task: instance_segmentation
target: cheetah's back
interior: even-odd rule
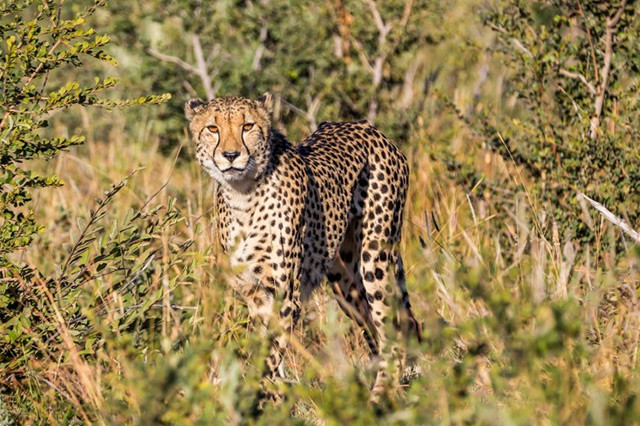
[[[372,233],[379,229],[379,244],[393,243],[399,239],[399,228],[406,195],[408,168],[405,158],[395,145],[365,121],[355,122],[322,123],[317,130],[295,148],[305,162],[309,181],[309,194],[305,211],[306,231],[304,241],[303,272],[303,284],[310,286],[310,290],[317,285],[332,268],[340,247],[347,238],[346,232],[355,218],[362,218],[369,203],[371,212],[366,212],[370,216],[386,218],[389,224],[386,228],[373,226]],[[362,228],[354,231],[362,233]]]

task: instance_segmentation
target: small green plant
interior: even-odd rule
[[[58,82],[62,72],[70,67],[82,67],[86,58],[92,57],[115,66],[117,61],[103,50],[111,39],[106,35],[100,34],[86,24],[86,19],[104,4],[105,0],[97,0],[90,8],[67,19],[69,13],[61,2],[50,0],[39,1],[27,0],[6,0],[0,6],[0,78],[2,86],[0,93],[0,269],[17,273],[19,268],[8,258],[9,254],[29,244],[35,234],[43,229],[35,221],[30,203],[36,188],[60,186],[62,182],[54,175],[40,176],[29,169],[26,162],[36,159],[50,159],[66,148],[83,142],[83,137],[78,135],[49,138],[43,134],[50,117],[57,112],[75,105],[88,106],[115,107],[158,103],[168,99],[169,95],[140,97],[136,99],[117,101],[101,99],[97,94],[117,84],[116,79],[108,77],[101,79],[96,77],[90,84],[70,80],[51,88],[54,77]],[[21,275],[28,275],[28,269],[22,269]]]

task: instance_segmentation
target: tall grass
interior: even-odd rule
[[[386,395],[378,407],[367,404],[373,377],[364,340],[342,313],[327,289],[321,289],[306,306],[285,358],[288,378],[276,384],[286,401],[258,417],[255,410],[261,369],[269,340],[255,334],[245,305],[227,285],[234,275],[219,247],[211,181],[194,161],[194,148],[185,132],[172,149],[161,129],[175,130],[180,119],[168,109],[93,113],[78,109],[50,119],[52,136],[85,135],[88,142],[34,167],[57,174],[66,185],[36,193],[34,200],[36,222],[46,227],[28,248],[16,253],[14,260],[35,266],[39,274],[12,287],[12,320],[0,325],[0,424],[218,424],[222,423],[399,424],[640,424],[638,357],[640,330],[638,291],[640,253],[632,241],[582,199],[582,219],[595,239],[582,245],[554,221],[553,206],[545,205],[524,170],[508,159],[482,149],[487,141],[467,126],[476,113],[507,120],[520,115],[515,97],[505,95],[507,71],[481,47],[490,37],[471,16],[483,2],[457,2],[445,20],[451,24],[437,44],[419,49],[423,59],[415,89],[425,97],[415,109],[380,118],[380,131],[409,135],[398,142],[411,164],[410,187],[401,244],[415,316],[424,323],[424,344],[410,343],[408,352],[418,374]],[[290,118],[289,132],[296,137],[310,128],[305,118]],[[72,69],[70,76],[88,78],[82,69]],[[134,70],[140,80],[147,79],[146,71]],[[507,146],[499,133],[493,142]],[[303,91],[289,81],[287,90]],[[613,204],[608,209],[625,217]],[[452,54],[459,44],[467,48]],[[464,27],[461,36],[452,28]]]
[[[197,424],[294,421],[318,424],[362,424],[376,422],[395,424],[456,423],[520,424],[637,422],[640,415],[636,394],[640,384],[637,372],[640,320],[637,291],[639,254],[629,241],[627,253],[618,257],[601,243],[585,247],[558,234],[552,218],[527,190],[527,180],[514,166],[475,147],[477,137],[444,114],[416,127],[412,140],[402,143],[411,163],[410,191],[402,244],[412,302],[417,317],[425,322],[425,344],[408,348],[421,374],[375,407],[366,404],[372,379],[365,344],[324,289],[309,302],[286,355],[287,380],[277,385],[287,399],[282,405],[269,407],[263,418],[254,417],[260,366],[267,347],[264,341],[253,333],[244,304],[226,284],[232,275],[216,241],[211,183],[196,164],[188,138],[168,156],[158,153],[159,135],[153,133],[151,120],[133,124],[116,112],[110,117],[111,129],[104,140],[95,137],[44,165],[66,182],[63,187],[37,194],[36,215],[46,229],[20,257],[59,281],[24,283],[22,288],[36,300],[18,324],[3,325],[2,333],[17,343],[16,358],[2,375],[3,403],[0,416],[38,424],[96,423],[100,424],[155,423]],[[453,124],[454,146],[458,145],[498,182],[517,181],[522,192],[488,192],[479,181],[466,188],[453,183],[449,169],[433,155],[443,144],[429,135]],[[624,238],[617,229],[586,209],[598,243]],[[96,117],[84,114],[81,126],[90,136]],[[122,251],[109,258],[112,247]]]

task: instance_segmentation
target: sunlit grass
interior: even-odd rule
[[[595,247],[582,247],[555,234],[547,240],[539,230],[554,228],[551,216],[538,208],[527,193],[481,194],[476,183],[468,191],[452,183],[442,163],[428,156],[435,149],[422,143],[425,133],[418,128],[415,138],[402,144],[413,168],[402,245],[412,301],[417,317],[425,323],[425,343],[420,347],[412,343],[409,351],[422,374],[378,409],[366,405],[372,378],[364,343],[326,291],[321,291],[310,301],[286,355],[288,380],[278,386],[288,399],[282,406],[269,408],[263,420],[293,418],[319,424],[364,423],[376,420],[392,423],[530,423],[564,423],[605,422],[624,413],[633,413],[640,323],[636,289],[638,257],[632,249],[619,261]],[[73,317],[58,308],[57,298],[42,281],[29,284],[43,296],[44,316],[35,313],[33,319],[57,330],[54,338],[39,342],[40,333],[32,329],[33,344],[40,350],[19,362],[13,376],[17,392],[7,401],[16,417],[41,422],[155,423],[242,422],[252,417],[265,343],[254,335],[243,303],[226,284],[231,274],[216,243],[211,182],[190,159],[193,153],[187,138],[167,157],[158,152],[158,139],[140,122],[138,132],[125,133],[123,118],[114,113],[112,130],[105,140],[95,139],[60,156],[44,166],[64,179],[65,187],[38,193],[36,214],[46,230],[20,258],[53,277],[61,273],[68,252],[86,225],[96,201],[112,185],[137,170],[109,204],[98,235],[108,235],[127,223],[134,211],[173,205],[180,218],[157,231],[148,247],[157,251],[155,257],[128,260],[145,278],[144,288],[131,287],[134,297],[117,290],[116,274],[88,281],[75,300],[64,300],[87,318],[79,330]],[[521,175],[497,158],[485,156],[479,158],[498,180],[521,179]],[[615,230],[593,216],[603,238],[619,238]],[[85,262],[91,264],[101,240],[99,236]],[[177,248],[190,240],[191,244],[184,250]]]

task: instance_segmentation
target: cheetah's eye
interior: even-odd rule
[[[242,126],[243,131],[248,131],[252,129],[254,125],[254,123],[247,123]]]
[[[218,126],[214,125],[209,125],[208,127],[207,125],[207,130],[213,133],[217,133],[219,129],[218,130]]]

